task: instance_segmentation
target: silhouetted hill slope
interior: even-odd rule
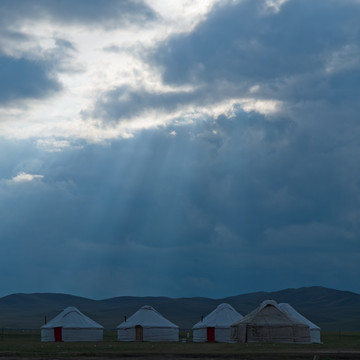
[[[14,294],[0,298],[0,328],[28,328],[39,329],[44,322],[45,316],[50,320],[68,306],[74,306],[106,328],[113,329],[123,321],[125,314],[128,318],[143,305],[151,305],[168,319],[184,329],[190,329],[199,320],[202,315],[208,315],[219,303],[227,302],[244,316],[260,304],[263,300],[272,299],[278,302],[285,302],[289,303],[302,314],[318,325],[324,330],[331,331],[360,331],[360,295],[352,292],[335,290],[322,287],[306,287],[297,289],[289,289],[273,292],[258,292],[218,299],[203,298],[199,297],[189,298],[147,297],[134,297],[128,296],[99,300],[94,300],[72,295],[48,293],[28,294]]]
[[[81,297],[71,295],[50,293],[43,293],[39,294],[14,294],[0,298],[0,327],[5,328],[37,328],[44,323],[45,315],[49,320],[55,316],[66,307],[72,304],[80,309],[92,309],[96,308],[96,301]]]

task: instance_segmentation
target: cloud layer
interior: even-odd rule
[[[32,1],[1,2],[0,79],[0,204],[3,273],[0,277],[4,295],[13,292],[53,291],[66,292],[98,298],[117,295],[224,296],[253,291],[313,285],[321,285],[360,292],[353,274],[359,270],[359,169],[357,161],[360,152],[358,115],[360,7],[359,1],[341,0],[303,2],[254,0],[193,2],[192,9],[180,2],[169,5],[154,0],[145,2],[107,1],[96,2]]]

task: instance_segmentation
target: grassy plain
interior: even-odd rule
[[[151,358],[156,359],[228,359],[249,360],[256,359],[260,360],[287,359],[295,360],[306,359],[313,360],[315,355],[319,356],[319,360],[335,359],[339,360],[354,359],[360,359],[360,333],[334,333],[322,333],[322,344],[301,345],[297,344],[254,344],[194,343],[190,340],[185,343],[159,343],[139,342],[129,343],[116,341],[116,331],[105,331],[103,342],[51,343],[41,343],[40,338],[40,331],[13,331],[1,331],[0,336],[0,358],[35,359],[82,359],[86,358],[93,359],[114,359],[118,358],[127,359]],[[180,338],[184,338],[186,334],[181,334]]]

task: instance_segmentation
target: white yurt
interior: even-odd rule
[[[295,318],[307,325],[309,326],[310,330],[310,339],[311,343],[321,343],[320,327],[316,325],[306,318],[301,314],[294,309],[290,304],[286,303],[280,303],[278,305],[282,311]]]
[[[130,317],[123,322],[117,327],[118,339],[120,341],[149,341],[153,342],[174,341],[179,341],[179,327],[165,318],[151,306],[146,305],[142,307]]]
[[[282,311],[276,302],[272,300],[264,300],[260,306],[250,313],[245,316],[240,320],[231,325],[231,341],[236,342],[262,342],[285,343],[310,343],[310,331],[309,326]]]
[[[235,322],[243,318],[243,316],[239,313],[230,305],[226,303],[222,303],[215,309],[201,320],[193,326],[193,342],[230,342],[230,326]]]
[[[103,341],[103,327],[82,313],[75,307],[68,307],[46,324],[41,327],[41,341],[45,342],[54,341],[74,342],[79,341]]]

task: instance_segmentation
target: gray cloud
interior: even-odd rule
[[[220,79],[225,79],[231,82],[245,81],[249,78],[253,81],[268,81],[323,69],[324,63],[331,52],[350,42],[355,43],[358,36],[358,24],[356,20],[360,10],[358,4],[346,2],[330,1],[324,6],[323,1],[316,1],[309,3],[290,1],[284,4],[279,13],[266,16],[259,11],[261,0],[241,2],[233,6],[215,8],[213,14],[193,32],[170,39],[154,53],[154,62],[160,64],[164,70],[164,78],[166,82],[179,83],[198,81],[213,82]]]
[[[94,108],[89,111],[83,111],[83,115],[85,118],[90,115],[97,118],[101,119],[105,122],[114,122],[144,113],[144,112],[153,110],[170,111],[174,111],[182,105],[194,103],[194,104],[205,103],[201,99],[199,95],[193,92],[176,92],[164,93],[150,92],[139,89],[134,89],[129,86],[122,86],[112,90],[111,90],[100,95],[97,101],[94,105]]]
[[[59,38],[55,38],[55,46],[50,50],[44,51],[40,48],[32,48],[23,52],[20,56],[10,56],[0,49],[0,105],[5,106],[12,105],[15,101],[31,99],[42,99],[62,90],[62,85],[58,79],[58,73],[63,72],[72,72],[81,71],[81,69],[77,64],[72,62],[73,55],[77,50],[71,42],[65,39]],[[15,42],[21,45],[25,45],[28,41],[33,40],[31,36],[27,36],[18,33],[3,31],[5,41]]]
[[[127,0],[104,0],[100,2],[95,0],[79,0],[74,2],[69,0],[41,0],[37,1],[15,0],[5,0],[0,3],[1,22],[6,26],[15,22],[22,22],[25,20],[48,19],[62,23],[78,23],[95,25],[114,28],[136,23],[141,24],[145,21],[155,20],[156,16],[152,10],[140,0],[133,1]]]
[[[57,80],[51,75],[51,69],[46,62],[37,61],[33,61],[22,58],[19,59],[6,56],[0,56],[0,104],[8,103],[19,99],[42,98],[52,93],[61,89],[61,86]]]

